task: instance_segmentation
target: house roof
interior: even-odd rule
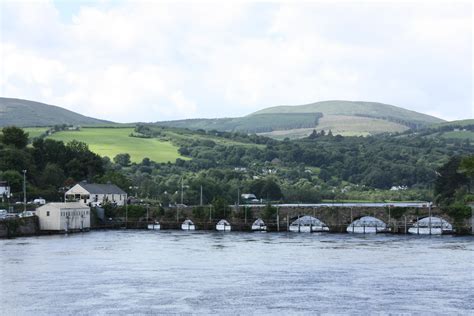
[[[90,193],[95,194],[126,194],[126,192],[121,189],[117,186],[113,184],[104,184],[84,183],[82,182],[78,184]]]
[[[90,209],[88,206],[82,203],[78,202],[69,202],[65,203],[57,202],[51,202],[53,203],[48,203],[38,208],[37,210],[44,209],[50,209],[52,208],[60,210],[61,209]]]

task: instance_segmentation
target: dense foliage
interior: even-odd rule
[[[97,176],[101,176],[104,172],[104,166],[101,157],[91,152],[86,144],[75,141],[65,144],[59,141],[38,139],[34,141],[31,147],[27,147],[28,135],[21,129],[14,127],[7,127],[2,130],[2,135],[0,146],[0,180],[9,181],[14,199],[20,197],[23,183],[23,170],[26,170],[28,196],[37,197],[41,196],[50,200],[58,200],[61,196],[61,188],[67,186],[84,179],[92,181]]]
[[[337,200],[431,200],[434,188],[439,202],[452,203],[462,190],[469,191],[469,174],[472,180],[472,161],[466,158],[474,153],[474,148],[468,140],[462,141],[425,137],[415,133],[361,137],[344,137],[330,133],[315,132],[305,139],[280,141],[252,134],[198,130],[194,131],[150,125],[138,125],[132,137],[154,137],[169,141],[179,146],[179,152],[190,160],[177,159],[175,163],[157,163],[147,158],[138,163],[131,162],[128,153],[121,153],[112,159],[100,157],[89,150],[86,144],[75,141],[67,143],[46,139],[36,139],[31,145],[26,146],[27,135],[21,130],[13,127],[4,129],[0,149],[0,179],[9,181],[15,196],[20,197],[22,181],[22,170],[27,170],[29,196],[42,196],[49,200],[58,200],[62,195],[64,188],[84,179],[104,183],[110,181],[136,197],[158,200],[164,205],[180,203],[191,205],[215,204],[212,211],[224,216],[227,212],[226,205],[238,202],[240,193],[254,193],[258,200],[306,203],[318,202],[324,199]],[[453,171],[456,177],[460,173],[464,180],[454,179],[460,185],[453,189],[451,179],[442,184],[440,179],[449,178]],[[197,207],[196,212],[204,217],[207,212]]]
[[[208,204],[217,196],[223,197],[229,202],[237,202],[237,192],[255,194],[258,199],[292,202],[317,202],[322,199],[397,200],[431,200],[433,184],[437,176],[437,169],[454,156],[465,156],[473,153],[474,149],[470,142],[422,137],[415,133],[366,137],[345,137],[315,132],[307,139],[278,141],[261,136],[236,133],[198,130],[194,131],[145,125],[137,126],[136,132],[149,137],[157,137],[171,141],[178,145],[181,154],[193,158],[187,161],[178,159],[175,164],[157,164],[148,160],[125,168],[114,166],[130,176],[142,195],[159,199],[167,203],[179,202],[181,193],[180,179],[184,178],[184,201],[189,204],[198,204],[200,200],[200,187],[203,186],[203,201]],[[393,191],[387,190],[394,187]]]

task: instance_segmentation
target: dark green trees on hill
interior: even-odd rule
[[[274,178],[268,178],[264,179],[258,179],[251,182],[248,188],[248,192],[251,192],[257,196],[257,198],[268,200],[280,200],[283,196],[280,187],[277,183]]]
[[[59,200],[62,195],[60,188],[82,180],[91,180],[95,177],[103,174],[104,170],[102,160],[98,155],[91,152],[86,144],[75,141],[66,144],[62,142],[51,140],[36,139],[31,146],[27,147],[28,135],[21,129],[14,127],[7,127],[2,129],[2,135],[0,145],[0,180],[9,181],[14,199],[19,198],[22,187],[23,177],[22,172],[26,169],[28,196],[34,198],[40,196],[49,200]]]
[[[11,145],[19,149],[21,149],[25,148],[28,143],[28,133],[25,133],[22,129],[12,126],[10,127],[6,127],[2,129],[2,135],[1,140],[3,144],[7,145]]]
[[[474,201],[474,194],[472,193],[474,180],[474,156],[472,155],[463,158],[459,157],[453,157],[448,162],[438,169],[438,176],[435,183],[435,195],[437,203],[444,206],[458,208],[467,203]],[[470,213],[466,211],[465,214]]]

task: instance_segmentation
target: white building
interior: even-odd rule
[[[256,194],[241,194],[241,198],[244,200],[252,200],[257,199],[255,195]]]
[[[67,231],[90,230],[90,208],[85,204],[77,202],[72,202],[70,203],[48,203],[36,209],[36,215],[39,219],[40,230],[47,231]]]
[[[11,194],[10,189],[10,185],[9,187],[8,182],[4,181],[0,181],[0,197],[3,201],[4,198],[10,198]]]
[[[91,205],[102,205],[108,203],[117,204],[115,205],[122,206],[126,204],[127,198],[127,194],[120,188],[113,184],[91,184],[84,182],[80,182],[74,186],[69,190],[65,194],[65,201],[80,201],[86,204]]]

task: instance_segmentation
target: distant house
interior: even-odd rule
[[[0,181],[0,197],[2,200],[10,198],[11,195],[10,186],[9,186],[7,181]]]
[[[390,189],[390,191],[394,191],[407,190],[408,188],[409,187],[403,185],[401,186],[392,186]]]
[[[65,193],[65,201],[80,201],[88,205],[102,205],[108,203],[117,204],[115,205],[122,206],[126,204],[127,198],[127,193],[114,184],[96,184],[84,182],[80,182],[74,186]]]
[[[255,195],[256,194],[241,194],[241,198],[243,203],[252,203],[259,202],[259,201]]]
[[[47,231],[70,231],[90,230],[90,208],[83,203],[75,202],[70,203],[48,203],[36,209],[36,215],[39,219],[40,230]]]
[[[241,194],[241,198],[244,200],[249,200],[256,199],[256,198],[255,194]]]

